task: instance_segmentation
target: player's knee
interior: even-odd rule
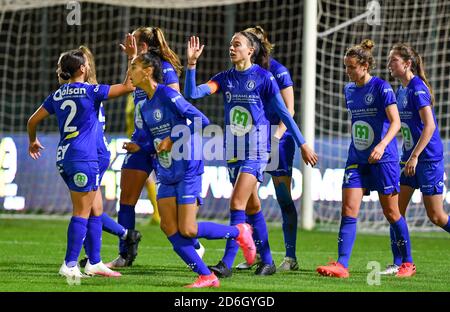
[[[401,216],[400,212],[394,209],[384,209],[383,212],[385,216],[389,223],[392,223],[390,224],[397,222],[401,217]]]
[[[446,214],[443,218],[440,214],[433,212],[427,212],[428,217],[431,222],[436,225],[441,227],[446,225],[448,221],[448,217]]]
[[[342,216],[347,216],[356,218],[358,214],[358,207],[356,207],[347,203],[343,203],[342,208]]]
[[[160,224],[160,228],[165,234],[165,235],[169,237],[170,236],[176,233],[178,229],[177,230],[177,226],[172,222],[167,222],[163,220],[161,220]]]
[[[181,225],[179,229],[180,234],[185,237],[193,238],[197,236],[197,227],[192,225]]]

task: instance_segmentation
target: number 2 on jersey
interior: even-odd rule
[[[75,102],[71,100],[67,100],[63,102],[60,108],[63,110],[68,106],[70,107],[70,112],[65,122],[64,127],[64,132],[67,133],[65,132],[69,133],[77,131],[77,127],[75,126],[69,126],[70,122],[72,121],[75,116],[77,111],[77,107]]]

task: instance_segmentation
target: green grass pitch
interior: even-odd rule
[[[116,291],[121,292],[193,292],[182,286],[194,281],[195,276],[176,255],[158,226],[152,226],[143,221],[139,222],[137,228],[144,234],[140,244],[138,258],[132,267],[119,270],[124,275],[120,278],[107,278],[97,277],[82,279],[80,285],[68,285],[67,281],[57,273],[65,255],[67,220],[53,219],[25,219],[9,218],[4,215],[0,219],[0,292],[20,291],[47,292],[93,291],[98,292]],[[411,238],[415,262],[418,270],[416,276],[409,279],[400,279],[390,276],[382,276],[379,285],[369,285],[367,280],[373,278],[366,264],[371,261],[378,261],[382,268],[391,261],[388,235],[378,235],[358,234],[350,265],[350,278],[346,280],[320,277],[314,269],[336,257],[337,249],[337,234],[332,232],[308,232],[300,231],[298,235],[297,252],[299,258],[300,270],[296,272],[278,273],[272,276],[255,276],[252,271],[234,271],[231,278],[221,280],[221,286],[218,291],[227,292],[341,292],[425,291],[450,291],[450,237],[445,233],[412,233]],[[269,224],[270,243],[277,266],[284,258],[284,245],[280,224]],[[205,260],[207,264],[215,264],[222,256],[225,240],[210,241],[202,240],[206,248]],[[103,261],[108,262],[117,255],[117,239],[104,231],[102,254]],[[244,261],[240,251],[234,264]],[[211,289],[203,289],[199,291],[217,291]]]

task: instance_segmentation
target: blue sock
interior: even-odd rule
[[[286,186],[284,183],[281,183],[275,188],[278,202],[280,206],[283,220],[282,227],[284,237],[286,253],[286,257],[288,257],[296,259],[296,245],[297,233],[298,217],[295,205],[294,204]]]
[[[88,255],[89,261],[92,265],[99,263],[101,260],[100,253],[101,249],[102,229],[102,222],[100,216],[92,216],[88,218],[87,228],[87,232],[85,242],[84,242],[87,255]]]
[[[346,216],[342,216],[341,219],[340,229],[338,239],[338,251],[339,257],[337,261],[341,264],[346,268],[348,268],[348,265],[354,243],[355,242],[357,225],[357,218],[350,217]]]
[[[118,236],[121,238],[125,235],[126,230],[123,226],[116,222],[110,217],[105,213],[104,212],[101,216],[100,215],[103,226],[103,230],[111,234]]]
[[[134,229],[135,227],[135,206],[130,205],[120,204],[120,209],[118,213],[118,223],[121,225],[126,229]],[[119,242],[119,250],[120,254],[127,253],[127,250],[126,245],[124,240],[120,239]]]
[[[402,257],[402,262],[408,262],[412,263],[413,261],[411,253],[411,245],[409,235],[408,227],[406,221],[402,215],[401,217],[398,221],[391,224],[392,227],[395,233],[395,236],[397,240],[397,244],[401,253]]]
[[[450,233],[450,215],[448,218],[448,221],[446,225],[441,228],[444,229],[446,231]]]
[[[391,248],[393,255],[393,264],[400,266],[402,263],[402,256],[400,252],[400,250],[397,244],[397,240],[396,239],[394,230],[392,225],[390,225],[390,234],[391,244]]]
[[[228,238],[226,243],[225,252],[223,257],[222,260],[228,268],[232,268],[235,258],[239,249],[239,247],[237,243],[234,239],[230,238]],[[236,225],[241,223],[245,223],[246,219],[246,216],[244,211],[238,210],[230,210],[230,224],[231,226]]]
[[[172,243],[174,251],[178,254],[183,261],[195,272],[200,275],[210,275],[211,272],[206,265],[198,255],[195,250],[193,244],[194,240],[189,238],[184,237],[178,232],[168,238],[171,243]]]
[[[211,222],[199,222],[198,227],[197,238],[204,238],[212,240],[213,239],[221,239],[236,238],[239,234],[239,229],[235,226],[231,226],[219,224]]]
[[[261,257],[262,263],[271,265],[273,261],[270,249],[268,237],[268,233],[266,223],[262,211],[260,211],[253,215],[247,215],[248,222],[253,228],[253,238],[258,251]]]
[[[66,251],[65,262],[68,267],[73,267],[77,265],[78,259],[79,254],[80,254],[87,231],[87,226],[88,220],[81,217],[76,216],[72,216],[68,227],[67,236],[67,247]]]

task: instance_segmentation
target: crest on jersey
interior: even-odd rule
[[[226,91],[225,94],[227,103],[230,103],[232,98],[232,96],[230,92],[228,91]]]
[[[248,91],[252,91],[254,90],[256,86],[256,82],[253,80],[248,80],[245,85],[245,87]]]
[[[364,100],[366,104],[366,105],[370,105],[374,102],[374,98],[373,94],[369,93],[365,95]]]
[[[158,122],[162,120],[163,115],[161,110],[160,109],[156,109],[153,113],[153,116],[154,120]]]
[[[404,97],[402,102],[403,108],[407,108],[406,107],[408,103],[407,97]]]

